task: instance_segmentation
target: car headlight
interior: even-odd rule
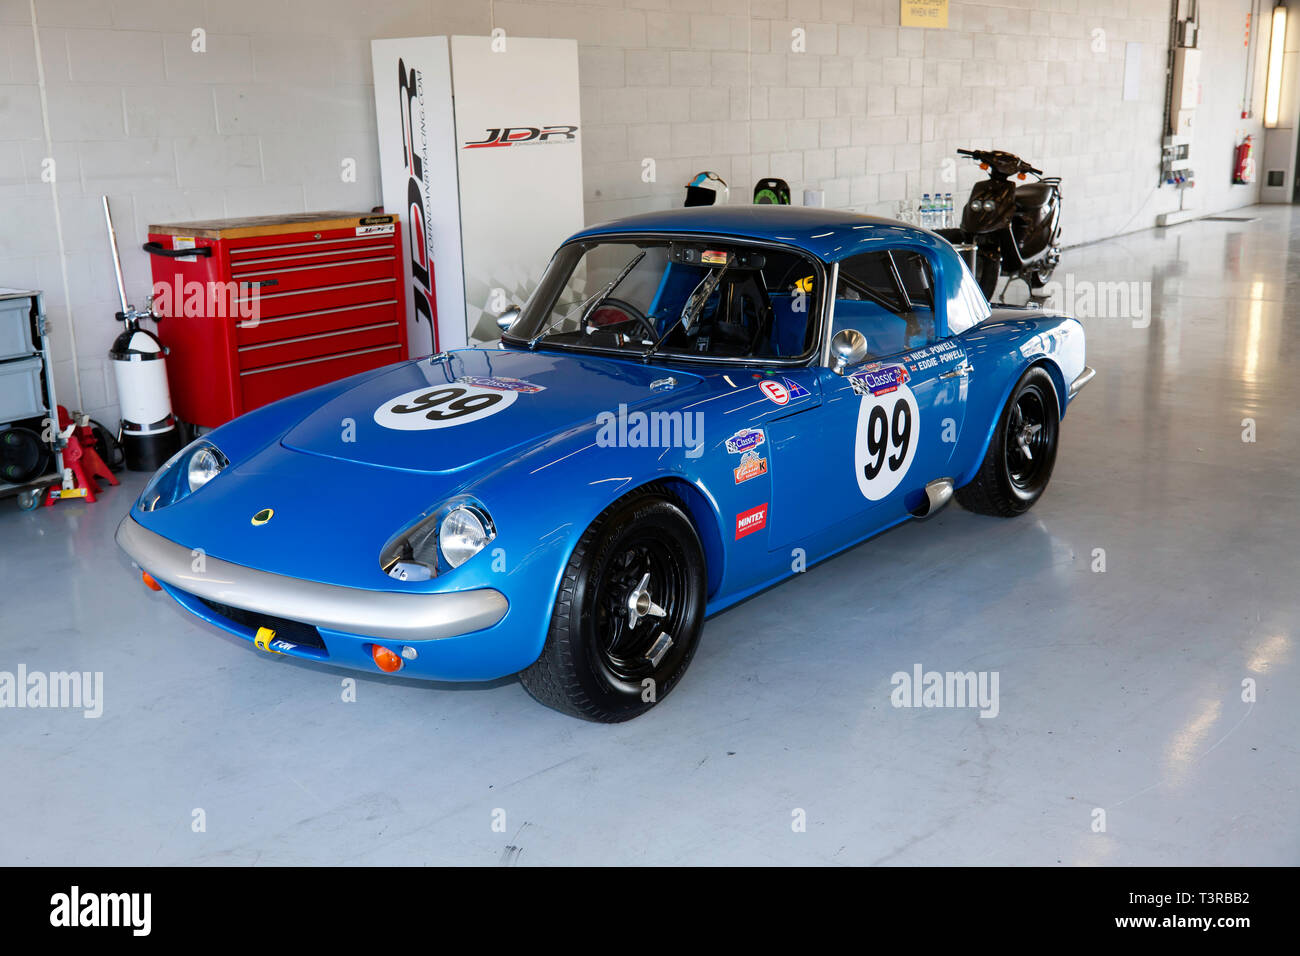
[[[197,490],[217,475],[227,464],[222,454],[214,446],[208,445],[197,449],[190,457],[187,466],[187,484],[191,493]]]
[[[402,581],[416,581],[427,580],[437,575],[439,569],[450,570],[463,564],[484,548],[496,535],[495,528],[485,509],[470,499],[458,499],[436,510],[390,540],[381,552],[380,565],[388,575]]]
[[[459,566],[479,552],[491,540],[485,515],[469,507],[461,506],[453,509],[442,520],[439,530],[439,545],[443,556],[449,565],[454,568]]]
[[[170,459],[155,473],[139,497],[137,504],[141,511],[149,512],[181,500],[200,489],[229,465],[228,459],[214,444],[206,439],[200,438],[189,444]]]

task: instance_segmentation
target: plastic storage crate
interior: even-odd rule
[[[29,299],[11,298],[13,299],[0,299],[0,361],[18,357],[27,357],[39,351],[33,341],[32,336]]]
[[[11,422],[46,415],[47,411],[43,397],[41,383],[43,368],[43,362],[40,356],[31,356],[26,358],[0,362],[0,422]]]

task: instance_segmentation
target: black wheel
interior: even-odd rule
[[[1056,392],[1050,376],[1039,366],[1027,371],[1018,383],[1001,415],[980,470],[969,484],[957,490],[956,494],[963,507],[978,513],[1008,517],[1024,513],[1040,498],[1050,480],[1056,456],[1059,432],[1059,415]]]
[[[636,717],[664,698],[676,685],[688,667],[699,642],[706,601],[706,577],[702,546],[696,529],[678,501],[662,488],[651,485],[614,502],[583,534],[565,570],[544,648],[537,661],[519,675],[524,687],[538,701],[564,713],[592,721],[617,722]]]
[[[1037,289],[1045,287],[1050,280],[1054,272],[1054,267],[1048,267],[1035,270],[1029,275],[1029,284],[1032,289]]]
[[[1001,259],[996,249],[988,247],[980,247],[976,263],[976,279],[986,298],[991,302],[996,289],[1001,269]]]

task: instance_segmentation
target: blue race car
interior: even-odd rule
[[[1062,415],[1091,376],[1080,322],[1033,309],[991,308],[963,261],[945,239],[901,223],[828,210],[756,206],[691,208],[643,215],[585,229],[560,247],[526,306],[506,311],[501,345],[442,353],[354,376],[252,411],[190,444],[155,474],[116,533],[118,542],[147,575],[189,611],[267,651],[368,671],[439,680],[483,681],[517,673],[536,700],[577,717],[614,723],[644,713],[677,685],[696,651],[705,618],[900,522],[932,513],[955,494],[972,511],[1008,517],[1024,512],[1043,494],[1053,470]]]

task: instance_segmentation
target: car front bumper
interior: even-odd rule
[[[204,555],[154,533],[127,514],[117,529],[116,542],[137,564],[191,610],[198,611],[178,593],[207,602],[297,622],[333,632],[407,644],[439,641],[494,627],[505,615],[509,606],[504,594],[489,588],[437,593],[404,593],[358,589],[278,575]]]

